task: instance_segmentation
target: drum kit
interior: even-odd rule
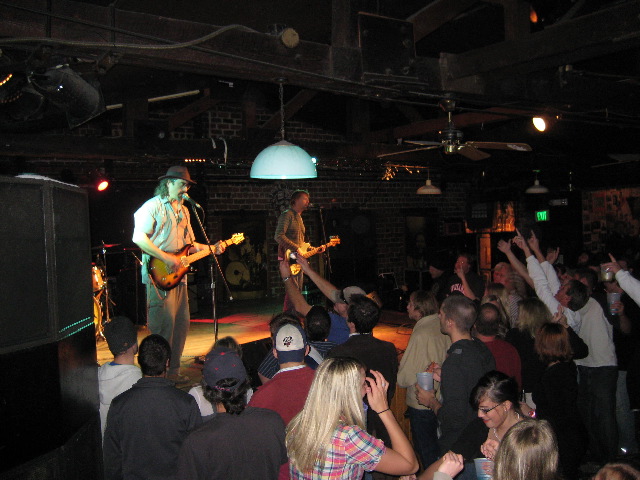
[[[96,340],[104,339],[104,325],[110,321],[110,309],[112,302],[109,296],[109,289],[106,272],[106,258],[107,249],[119,246],[121,244],[106,244],[104,243],[91,249],[101,251],[96,256],[96,262],[92,263],[92,267],[93,307],[93,315]]]

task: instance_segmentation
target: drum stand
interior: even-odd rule
[[[96,325],[96,340],[105,339],[103,331],[104,329],[104,324],[109,323],[111,319],[110,316],[110,304],[114,302],[110,299],[109,290],[109,285],[107,272],[106,251],[107,247],[102,240],[102,258],[98,253],[98,258],[100,259],[104,273],[104,286],[96,295],[94,292],[94,301],[98,309],[98,317]],[[104,292],[104,309],[100,301],[100,300]]]

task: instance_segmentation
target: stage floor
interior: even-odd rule
[[[218,337],[232,336],[241,344],[247,344],[270,337],[268,324],[272,316],[280,312],[282,308],[282,298],[277,299],[247,300],[240,300],[219,306],[217,310],[218,322]],[[210,311],[208,315],[201,310],[192,316],[190,329],[181,361],[181,373],[186,375],[191,379],[188,384],[179,386],[187,391],[193,384],[200,382],[202,366],[194,361],[196,357],[206,354],[214,343],[214,325]],[[406,348],[414,323],[409,320],[407,314],[402,312],[384,310],[379,323],[373,331],[375,337],[394,343],[400,357]],[[104,340],[98,340],[97,345],[97,360],[100,365],[111,360],[112,356]],[[140,341],[150,333],[146,327],[139,327],[138,340]]]

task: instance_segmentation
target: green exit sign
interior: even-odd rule
[[[545,221],[549,221],[549,210],[541,210],[535,212],[536,214],[536,221],[540,222]]]

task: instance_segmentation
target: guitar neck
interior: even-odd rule
[[[314,248],[310,250],[303,254],[304,259],[305,258],[308,258],[316,254],[324,247],[328,247],[331,243],[331,242],[328,243]]]
[[[190,264],[207,256],[212,252],[208,249],[205,249],[198,252],[191,254],[186,257],[187,262]],[[227,240],[219,242],[226,247],[234,243],[232,239]],[[212,244],[212,250],[214,247]]]

